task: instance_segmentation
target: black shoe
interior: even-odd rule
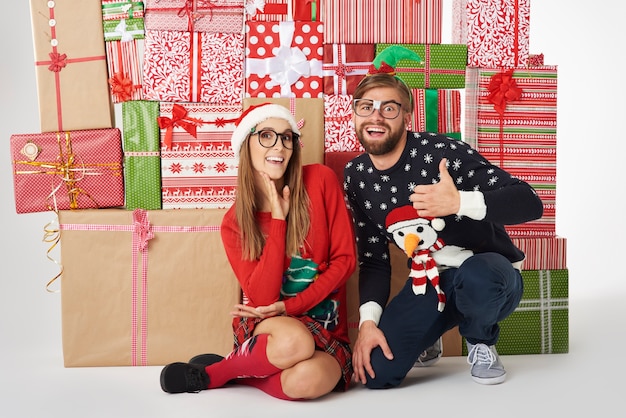
[[[211,365],[220,361],[224,359],[224,357],[220,355],[216,354],[200,354],[190,359],[189,362],[190,363],[201,365],[205,367]]]
[[[163,369],[160,378],[160,383],[163,391],[170,393],[182,393],[186,392],[193,393],[208,389],[210,380],[202,365],[178,362],[167,365]]]

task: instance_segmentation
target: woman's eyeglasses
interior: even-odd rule
[[[251,134],[252,135],[257,135],[259,143],[262,147],[267,148],[271,148],[275,146],[280,137],[283,147],[290,150],[294,148],[294,143],[298,142],[300,135],[295,133],[291,132],[280,134],[271,129],[263,129],[259,131]]]
[[[378,110],[382,117],[386,119],[394,119],[398,117],[402,108],[402,105],[392,100],[388,101],[383,101],[367,99],[353,99],[353,109],[357,116],[363,117],[367,117],[373,114],[375,110]]]

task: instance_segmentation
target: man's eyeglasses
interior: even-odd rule
[[[367,117],[373,114],[375,110],[378,110],[382,117],[386,119],[394,119],[398,117],[402,108],[402,105],[392,100],[388,101],[383,101],[367,99],[353,99],[353,108],[357,116],[363,117]]]
[[[271,148],[275,146],[280,137],[282,144],[284,148],[289,150],[293,149],[294,143],[298,143],[300,135],[295,133],[291,132],[280,134],[271,129],[263,129],[259,131],[251,134],[252,135],[257,135],[259,143],[262,147],[267,148]]]

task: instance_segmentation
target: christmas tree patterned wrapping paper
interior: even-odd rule
[[[124,160],[125,204],[126,209],[131,210],[137,209],[156,210],[162,208],[161,195],[161,165],[160,142],[160,132],[157,120],[159,113],[159,102],[133,100],[122,103],[123,138]]]
[[[550,354],[567,353],[569,349],[569,309],[568,286],[569,272],[566,268],[558,270],[523,270],[522,275],[524,282],[524,294],[520,303],[514,312],[500,323],[500,335],[496,347],[499,355],[538,354]],[[463,343],[463,354],[467,356],[467,348]]]

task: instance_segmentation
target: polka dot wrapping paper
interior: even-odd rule
[[[526,270],[522,272],[525,287],[522,299],[515,311],[508,317],[499,323],[501,329],[499,339],[496,345],[497,350],[500,355],[531,354],[546,354],[567,353],[569,349],[569,312],[568,281],[569,273],[567,269],[557,270]],[[467,356],[467,348],[463,343],[463,354]]]
[[[318,22],[271,22],[249,21],[246,25],[245,80],[245,97],[257,97],[272,98],[285,97],[308,98],[322,98],[323,94],[322,66],[323,56],[323,25]]]
[[[124,205],[124,192],[121,133],[118,128],[109,128],[55,133],[13,134],[10,139],[16,209],[17,213],[40,212],[57,209],[78,209],[116,207]]]

